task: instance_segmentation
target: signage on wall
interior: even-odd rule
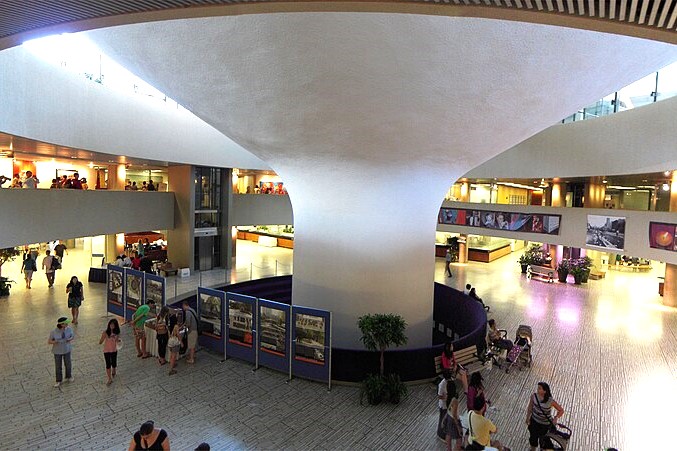
[[[649,246],[650,248],[674,251],[677,251],[677,241],[676,237],[677,229],[677,224],[666,223],[650,222],[649,229]]]
[[[438,224],[458,225],[475,227],[498,230],[504,230],[553,235],[559,235],[561,215],[554,215],[496,211],[468,209],[441,208],[438,218]]]

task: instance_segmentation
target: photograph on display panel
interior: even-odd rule
[[[279,309],[262,306],[260,308],[260,347],[261,351],[267,352],[278,355],[284,356],[286,351],[286,343],[287,339],[286,332],[286,312]]]
[[[109,269],[109,285],[108,290],[113,294],[119,296],[120,302],[122,298],[123,280],[123,275],[121,272]]]
[[[650,222],[649,235],[649,244],[651,248],[664,250],[677,251],[677,224],[664,223]]]
[[[141,303],[141,293],[142,277],[137,275],[131,274],[127,274],[127,306],[137,308]]]
[[[155,302],[157,306],[163,306],[163,283],[159,281],[147,278],[146,279],[146,297],[147,301],[151,300]]]
[[[297,313],[295,316],[295,334],[296,338],[295,355],[295,359],[306,362],[315,364],[324,365],[325,361],[325,318],[317,316]]]
[[[200,307],[199,311],[200,319],[200,328],[203,333],[213,335],[217,337],[221,337],[221,311],[222,301],[220,297],[209,295],[205,293],[200,293]]]
[[[252,347],[253,340],[252,327],[252,304],[250,303],[237,301],[232,299],[228,301],[229,303],[228,316],[228,338],[229,342],[248,347]]]
[[[586,245],[593,246],[613,250],[624,250],[625,228],[626,217],[622,217],[593,215],[587,215]]]

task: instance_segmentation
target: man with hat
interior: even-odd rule
[[[66,371],[66,380],[70,382],[74,380],[72,376],[71,351],[72,347],[71,343],[74,338],[74,334],[72,330],[68,325],[71,321],[66,317],[60,317],[57,322],[57,328],[50,332],[48,343],[52,345],[52,353],[54,354],[56,381],[53,387],[59,387],[63,379],[62,370],[62,360],[65,365]]]

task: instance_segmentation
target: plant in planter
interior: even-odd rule
[[[562,259],[557,265],[556,269],[558,274],[558,278],[559,282],[566,283],[568,274],[569,274],[570,268],[570,263],[569,259]]]
[[[532,264],[532,259],[526,252],[520,256],[518,260],[518,262],[521,266],[521,272],[522,274],[526,274],[528,265]]]
[[[1,275],[1,271],[2,267],[6,262],[14,260],[21,253],[18,249],[14,248],[2,248],[0,251],[0,277]]]
[[[396,374],[385,375],[384,360],[385,350],[392,346],[400,346],[406,344],[408,340],[405,334],[406,322],[401,316],[393,314],[373,314],[361,316],[358,320],[358,326],[362,334],[361,341],[369,351],[380,351],[380,371],[378,375],[370,375],[364,380],[360,398],[367,397],[369,404],[377,404],[382,401],[397,403],[407,392],[407,388]]]
[[[580,258],[577,261],[578,266],[582,268],[584,270],[582,278],[582,283],[587,283],[590,273],[592,265],[593,267],[593,262],[591,258],[587,256]]]
[[[574,276],[574,283],[577,284],[581,284],[586,270],[582,267],[576,264],[573,264],[570,269],[570,273]]]

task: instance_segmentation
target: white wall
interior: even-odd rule
[[[136,232],[149,230],[170,229],[174,228],[174,193],[109,191],[53,190],[0,189],[0,204],[4,212],[0,215],[0,248],[11,247],[27,243],[44,242],[52,240],[126,232]]]
[[[625,210],[570,208],[519,206],[488,204],[483,205],[445,201],[442,207],[492,210],[497,211],[561,215],[560,234],[554,235],[536,234],[461,226],[455,226],[438,224],[437,230],[470,234],[478,234],[510,238],[585,248],[587,247],[585,241],[586,237],[587,215],[620,216],[626,218],[625,248],[623,253],[633,256],[677,264],[677,252],[649,248],[649,221],[660,222],[677,223],[677,213]]]

